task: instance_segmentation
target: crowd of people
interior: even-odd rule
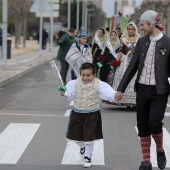
[[[60,60],[61,68],[60,72],[67,89],[59,94],[65,96],[69,100],[74,100],[74,105],[71,111],[66,136],[68,140],[75,141],[80,148],[80,155],[85,162],[83,166],[87,168],[92,166],[91,160],[93,149],[94,141],[103,138],[102,127],[102,123],[99,104],[100,99],[108,103],[119,106],[125,106],[128,108],[135,108],[137,112],[137,121],[138,135],[140,138],[141,147],[143,158],[139,170],[152,170],[152,163],[150,159],[151,135],[156,143],[157,162],[160,169],[164,169],[167,161],[163,146],[163,141],[162,120],[163,120],[170,90],[168,79],[170,77],[169,60],[170,54],[169,46],[170,38],[164,34],[159,14],[152,10],[148,10],[141,15],[139,25],[140,30],[144,32],[144,37],[140,36],[137,25],[132,21],[127,24],[124,30],[121,33],[119,28],[109,31],[102,27],[98,28],[94,36],[90,47],[87,42],[87,34],[82,32],[78,34],[75,29],[70,29],[68,33],[60,31],[56,34],[58,46],[60,46],[57,59]],[[71,67],[71,81],[67,82],[66,78],[69,66]]]
[[[92,41],[90,45],[88,43],[88,38],[87,34],[82,32],[78,33],[76,29],[72,28],[67,32],[63,31],[60,31],[55,34],[55,39],[57,40],[57,44],[60,46],[57,58],[60,62],[60,72],[64,83],[66,84],[68,80],[66,80],[68,72],[70,65],[71,71],[71,78],[72,80],[77,78],[81,75],[79,70],[82,63],[89,62],[95,64],[97,74],[97,78],[107,83],[115,89],[117,89],[117,87],[124,74],[133,55],[134,49],[136,44],[140,36],[136,25],[134,22],[130,22],[122,32],[120,32],[120,28],[118,26],[115,30],[111,30],[110,32],[103,27],[100,27],[93,36]],[[103,100],[103,102],[119,106],[125,106],[129,109],[136,108],[136,95],[134,91],[134,86],[135,76],[127,88],[124,94],[124,100],[111,102]],[[128,41],[131,45],[134,48],[130,50],[129,46],[121,41],[121,37],[126,37]]]

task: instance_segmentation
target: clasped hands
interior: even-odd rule
[[[115,100],[118,101],[123,99],[123,93],[119,91],[117,91],[114,97]]]

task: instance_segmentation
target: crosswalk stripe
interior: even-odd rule
[[[164,137],[163,142],[164,149],[166,154],[167,162],[167,163],[166,167],[170,167],[170,135],[166,128],[163,128],[163,132],[164,136],[162,137]]]
[[[167,107],[170,107],[170,104],[167,104]]]
[[[33,114],[27,113],[29,114],[17,113],[0,113],[0,115],[9,116],[27,116],[40,117],[63,117],[63,115],[51,115],[37,114]]]
[[[163,145],[167,160],[167,164],[166,167],[169,168],[170,166],[170,144],[169,146],[170,142],[170,135],[166,128],[163,128],[163,138],[164,136],[163,141]],[[158,167],[157,164],[156,148],[156,146],[155,142],[153,138],[151,138],[151,147],[150,151],[151,157],[151,162],[153,167]],[[137,134],[138,132],[138,130],[136,126],[135,127]]]
[[[165,112],[165,116],[170,116],[170,112]]]
[[[67,109],[64,115],[64,116],[68,117],[70,115],[71,109]]]
[[[33,124],[15,123],[10,123],[6,128],[0,135],[0,164],[16,164],[17,162],[20,158],[30,142],[38,129],[40,126],[40,124]]]
[[[67,144],[63,158],[61,164],[83,164],[83,162],[80,158],[80,155],[79,154],[80,150],[78,146],[75,142],[68,141]],[[95,165],[105,165],[104,156],[104,144],[103,139],[99,140],[98,140],[94,142],[94,147],[92,159],[92,164]]]

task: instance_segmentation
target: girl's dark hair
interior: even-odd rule
[[[81,75],[81,71],[84,70],[88,69],[92,70],[92,74],[95,75],[96,73],[96,68],[94,64],[90,63],[83,63],[80,68],[80,73]]]
[[[103,34],[105,34],[105,32],[104,28],[101,27],[98,29],[102,30]]]
[[[110,37],[112,33],[113,33],[117,34],[115,35],[118,36],[117,32],[113,30],[113,31],[110,32]]]

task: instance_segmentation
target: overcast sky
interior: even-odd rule
[[[103,0],[103,9],[105,13],[106,11],[107,17],[110,17],[114,15],[114,0]],[[142,0],[135,0],[136,2],[136,6],[139,6],[141,4]]]

